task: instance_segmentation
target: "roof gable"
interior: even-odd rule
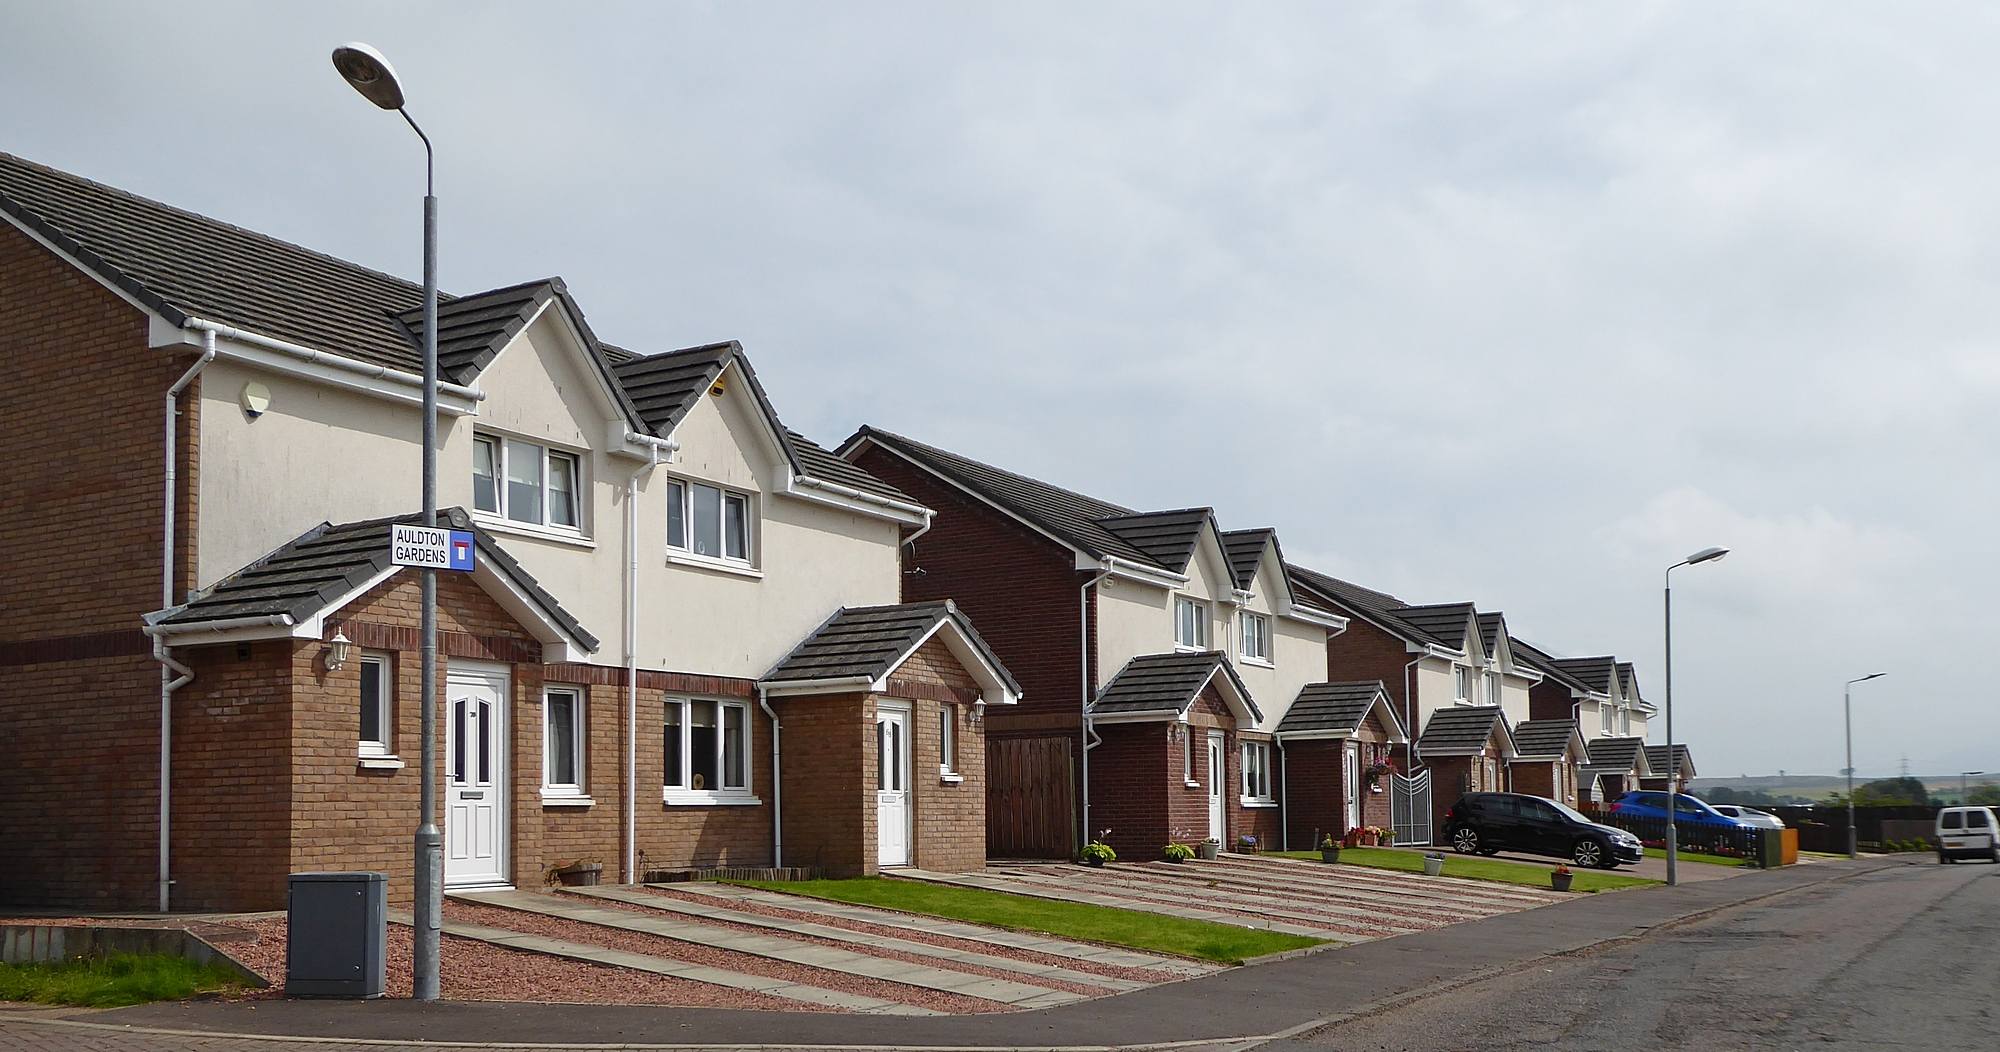
[[[1459,705],[1442,708],[1432,713],[1418,741],[1420,755],[1475,755],[1483,751],[1490,742],[1496,744],[1503,756],[1512,755],[1515,749],[1508,723],[1500,707],[1493,705]]]
[[[1212,508],[1193,508],[1166,511],[1142,512],[1101,518],[1096,521],[1099,526],[1123,540],[1142,553],[1155,565],[1185,574],[1205,531],[1213,526]]]
[[[1215,682],[1237,720],[1259,722],[1263,716],[1225,655],[1215,651],[1148,654],[1133,658],[1100,689],[1087,710],[1090,719],[1101,721],[1183,719],[1204,688]]]
[[[927,641],[938,636],[996,704],[1012,704],[1022,695],[1019,685],[954,603],[941,601],[841,609],[799,643],[759,683],[769,694],[776,695],[886,690],[886,680]]]
[[[1582,680],[1562,667],[1560,662],[1542,650],[1517,637],[1508,636],[1509,652],[1517,663],[1532,668],[1571,690],[1573,694],[1591,694],[1591,688]]]
[[[1643,739],[1636,737],[1605,737],[1592,739],[1586,743],[1590,766],[1634,771],[1641,776],[1649,776],[1650,770]]]
[[[1653,774],[1664,777],[1668,774],[1670,758],[1675,774],[1684,774],[1689,777],[1694,777],[1696,773],[1688,747],[1684,743],[1675,745],[1671,757],[1667,745],[1646,745],[1644,749],[1649,769]]]
[[[1476,620],[1476,609],[1472,603],[1455,603],[1406,606],[1394,611],[1395,616],[1427,633],[1449,648],[1462,651],[1471,656],[1477,656],[1479,649],[1479,632]]]
[[[1571,719],[1526,720],[1512,728],[1517,759],[1559,759],[1569,756],[1572,750],[1579,756],[1584,755],[1585,749],[1578,725]]]
[[[1328,737],[1343,738],[1357,734],[1372,712],[1386,730],[1391,742],[1401,743],[1407,740],[1407,735],[1390,702],[1385,686],[1379,681],[1308,684],[1300,690],[1275,731],[1280,738],[1304,739]]]

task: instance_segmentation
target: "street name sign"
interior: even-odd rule
[[[440,570],[468,572],[474,569],[474,537],[470,531],[400,524],[392,524],[392,564]]]

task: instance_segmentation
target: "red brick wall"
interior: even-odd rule
[[[1567,687],[1547,678],[1531,686],[1529,695],[1530,705],[1530,719],[1537,720],[1552,719],[1569,720],[1575,716],[1575,700]]]
[[[1409,652],[1403,640],[1356,617],[1350,619],[1346,631],[1328,637],[1328,681],[1333,682],[1362,682],[1379,680],[1384,686],[1398,719],[1405,718],[1410,711],[1408,666],[1415,656]],[[1408,770],[1408,749],[1399,749],[1401,769]],[[1419,728],[1408,728],[1412,738],[1417,735]]]
[[[187,649],[182,655],[196,678],[174,695],[174,752],[172,812],[172,907],[177,910],[283,909],[294,833],[293,820],[297,789],[289,768],[295,752],[293,683],[296,664],[313,660],[321,648],[311,641],[272,640]],[[351,729],[347,745],[350,765],[355,747]],[[404,834],[414,831],[413,817]]]
[[[875,809],[872,805],[874,778],[872,763],[873,709],[866,695],[788,698],[775,703],[784,729],[784,861],[787,865],[818,866],[834,877],[855,876],[876,871]]]
[[[9,485],[0,490],[0,711],[8,730],[8,761],[0,766],[0,902],[116,908],[153,906],[157,827],[158,669],[139,630],[141,614],[159,607],[163,395],[192,361],[189,355],[150,350],[144,315],[6,223],[0,223],[0,348],[9,381],[0,387],[0,433],[6,436]],[[185,412],[180,422],[180,474],[192,475],[191,421]],[[191,565],[188,528],[180,532],[181,567]],[[199,402],[191,389],[181,400],[185,409]]]
[[[1191,829],[1191,840],[1203,838],[1207,824],[1203,790],[1182,788],[1180,745],[1168,740],[1168,724],[1161,722],[1102,724],[1098,729],[1100,743],[1092,751],[1092,812],[1093,836],[1109,828],[1105,840],[1125,860],[1145,860],[1157,857],[1174,829]],[[1196,763],[1199,771],[1207,764],[1197,735]]]
[[[916,866],[935,871],[960,872],[981,869],[986,861],[986,775],[983,730],[971,721],[971,705],[965,701],[940,701],[939,696],[977,697],[977,684],[940,640],[934,637],[916,652],[891,678],[891,689],[908,684],[937,689],[905,692],[913,707],[912,778],[914,813],[913,861]],[[954,732],[956,781],[948,781],[941,771],[941,718],[948,713]]]
[[[1341,769],[1343,740],[1288,740],[1285,749],[1287,802],[1286,815],[1291,848],[1310,851],[1318,846],[1318,837],[1329,833],[1337,840],[1344,831],[1344,813],[1341,806]]]

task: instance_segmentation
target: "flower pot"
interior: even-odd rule
[[[555,875],[562,886],[576,887],[595,886],[599,885],[603,866],[601,862],[579,865],[557,870]]]
[[[1330,848],[1321,848],[1321,852],[1322,861],[1326,863],[1338,863],[1341,849],[1337,847]]]
[[[1559,873],[1551,872],[1551,881],[1553,890],[1560,892],[1567,892],[1571,889],[1574,873]]]
[[[1087,866],[1094,867],[1101,867],[1105,865],[1105,861],[1101,857],[1091,856],[1084,857],[1084,862]]]
[[[1436,876],[1440,875],[1444,865],[1444,859],[1440,857],[1425,856],[1423,864],[1426,876]]]
[[[1197,845],[1197,854],[1201,859],[1213,861],[1218,857],[1220,846],[1219,842],[1213,841],[1205,841]]]

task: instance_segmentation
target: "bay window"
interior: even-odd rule
[[[580,529],[580,461],[576,455],[523,441],[478,433],[474,438],[473,465],[473,501],[475,510],[495,515],[516,523],[573,530]]]
[[[665,702],[663,744],[663,781],[667,803],[751,802],[749,781],[750,717],[747,702],[670,698]]]
[[[750,497],[746,494],[700,483],[675,479],[668,482],[668,547],[699,556],[741,562],[750,562]]]

